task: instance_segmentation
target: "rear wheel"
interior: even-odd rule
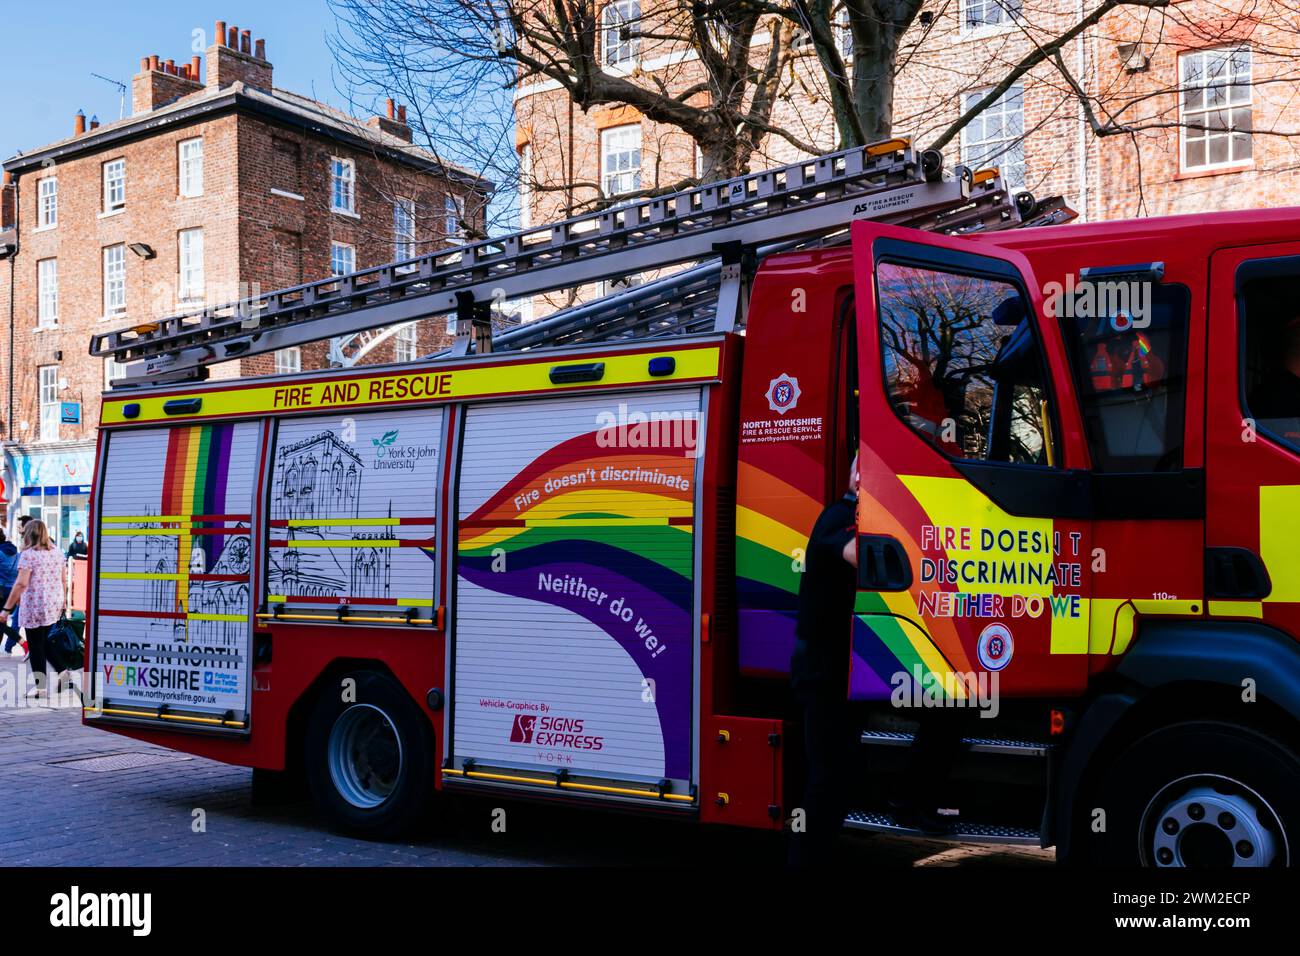
[[[1136,741],[1103,771],[1094,800],[1088,801],[1079,829],[1094,861],[1105,864],[1159,867],[1283,867],[1295,864],[1300,826],[1300,761],[1292,751],[1255,730],[1233,724],[1207,721],[1183,724],[1158,730]]]
[[[369,670],[344,674],[337,685],[331,684],[316,703],[306,733],[306,761],[308,782],[314,801],[335,826],[355,834],[380,839],[395,837],[409,830],[421,817],[433,792],[433,737],[427,723],[405,690],[387,675]]]

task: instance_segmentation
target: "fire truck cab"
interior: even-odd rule
[[[437,357],[413,363],[237,381],[116,389],[105,395],[94,497],[87,724],[253,769],[255,784],[300,775],[335,823],[373,836],[400,832],[447,788],[616,805],[708,823],[781,829],[798,807],[802,754],[788,680],[806,536],[822,507],[844,492],[851,460],[858,455],[858,602],[841,638],[850,669],[845,694],[862,712],[863,785],[850,827],[907,833],[886,811],[887,781],[902,771],[917,723],[936,711],[961,728],[948,791],[959,813],[955,838],[1055,845],[1062,860],[1155,865],[1290,865],[1300,831],[1300,581],[1293,570],[1300,532],[1300,403],[1300,241],[1290,209],[946,236],[859,220],[840,246],[767,255],[753,279],[744,330]]]

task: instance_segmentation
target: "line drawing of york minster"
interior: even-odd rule
[[[312,519],[335,520],[359,517],[366,467],[352,445],[327,430],[277,449],[271,505],[271,520],[308,521]],[[313,547],[272,549],[268,580],[271,593],[307,597],[330,597],[375,598],[388,596],[391,579],[391,552],[387,547]],[[345,526],[325,525],[298,525],[273,531],[272,537],[360,542],[391,538],[390,530],[358,531]]]

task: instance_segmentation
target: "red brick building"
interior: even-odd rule
[[[313,100],[275,87],[264,41],[218,21],[215,44],[183,65],[146,56],[133,80],[131,117],[103,125],[78,113],[68,139],[23,152],[5,162],[0,227],[0,413],[6,496],[11,513],[41,514],[63,542],[84,523],[101,389],[116,370],[86,352],[91,334],[219,302],[417,255],[446,244],[481,224],[488,184],[414,146],[405,108],[389,102],[386,115],[360,120]],[[393,329],[361,355],[355,343],[340,342],[347,363],[411,360],[445,344],[445,319],[430,319]],[[331,343],[318,343],[215,367],[216,378],[331,365]]]
[[[1174,0],[1165,8],[1120,8],[1066,42],[1060,51],[1064,73],[1052,61],[1036,66],[943,148],[948,164],[998,165],[1012,184],[1041,196],[1062,194],[1087,220],[1295,204],[1300,171],[1300,129],[1294,105],[1300,96],[1300,24],[1289,0],[1239,4],[1200,0]],[[652,121],[632,107],[613,105],[576,109],[556,81],[532,77],[515,94],[524,224],[561,217],[566,210],[641,190],[670,188],[701,173],[692,139],[677,127]],[[1062,36],[1099,5],[1095,0],[927,0],[900,46],[892,131],[926,147],[1035,48]],[[608,0],[596,14],[598,68],[695,103],[708,94],[709,78],[682,28],[677,5],[655,0]],[[752,168],[789,163],[805,155],[790,138],[829,152],[838,146],[826,80],[809,45],[795,39],[795,54],[783,72],[770,125],[792,135],[768,134]],[[1087,91],[1096,121],[1124,128],[1118,135],[1094,136],[1088,114],[1070,88],[1072,79]],[[773,18],[753,37],[752,62],[761,66],[779,19]],[[847,62],[851,40],[842,11],[837,36]],[[561,303],[536,303],[538,314]]]

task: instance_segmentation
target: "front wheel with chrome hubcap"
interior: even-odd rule
[[[1086,841],[1092,861],[1109,865],[1135,865],[1163,868],[1285,867],[1295,863],[1295,840],[1300,831],[1300,761],[1288,746],[1254,728],[1225,722],[1199,720],[1155,730],[1137,740],[1100,771],[1098,783],[1081,809],[1078,840]]]

